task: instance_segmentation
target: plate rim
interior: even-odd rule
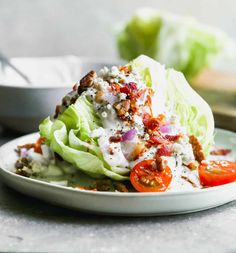
[[[25,181],[29,183],[33,183],[46,186],[52,188],[69,191],[73,192],[77,192],[88,195],[94,195],[112,197],[127,197],[125,198],[133,197],[137,198],[138,197],[153,197],[178,196],[185,195],[194,194],[194,195],[207,193],[222,190],[226,188],[231,188],[234,184],[236,187],[236,182],[234,182],[218,186],[210,187],[202,189],[172,191],[166,192],[111,192],[95,191],[76,189],[72,187],[56,185],[51,183],[38,180],[18,175],[5,168],[4,167],[1,157],[1,152],[5,147],[23,139],[27,137],[33,137],[39,134],[39,132],[36,132],[24,135],[7,142],[0,146],[0,174],[3,178],[3,174],[7,175],[16,179]],[[219,128],[215,128],[215,131],[219,131],[223,133],[227,133],[236,135],[235,132]]]

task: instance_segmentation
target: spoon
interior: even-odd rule
[[[0,61],[4,64],[9,66],[10,67],[19,75],[25,80],[27,84],[32,85],[32,83],[29,78],[10,62],[8,58],[0,52]]]

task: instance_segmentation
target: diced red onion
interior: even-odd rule
[[[131,90],[137,90],[137,84],[133,82],[129,82],[129,83],[125,85]]]
[[[122,135],[122,140],[120,141],[124,142],[125,141],[129,141],[133,140],[137,133],[136,129],[132,129],[128,131]]]
[[[164,126],[160,126],[160,131],[163,133],[170,133],[171,131],[171,125],[162,125]]]

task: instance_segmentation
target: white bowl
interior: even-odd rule
[[[65,73],[64,75],[65,83],[62,82],[55,85],[58,81],[58,77],[62,74],[61,69],[63,69],[63,57],[27,58],[17,58],[10,60],[33,81],[33,85],[22,84],[20,82],[20,76],[17,81],[14,75],[14,83],[10,83],[10,79],[13,74],[10,73],[6,79],[7,83],[0,80],[0,124],[4,127],[24,133],[30,132],[38,130],[38,126],[41,120],[49,115],[53,115],[55,110],[56,105],[61,103],[61,99],[71,90],[73,85],[84,75],[92,69],[96,71],[106,65],[110,66],[111,62],[102,60],[85,58],[81,58],[73,56],[73,62],[71,60],[66,73],[67,77],[69,72],[73,73],[73,77],[65,78]],[[46,82],[47,77],[43,79],[43,75],[45,76],[45,67],[42,63],[43,59],[46,63],[50,62],[50,66],[49,70],[54,71],[56,81],[53,83],[52,75],[48,74],[48,82]],[[34,69],[30,66],[35,64]],[[65,57],[65,61],[69,59]],[[39,80],[43,80],[41,84]],[[42,75],[42,78],[38,78]]]

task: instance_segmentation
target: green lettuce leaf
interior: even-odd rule
[[[117,40],[117,44],[119,53],[122,58],[129,61],[137,57],[142,54],[144,54],[157,60],[168,67],[171,67],[179,71],[183,72],[186,78],[190,79],[197,75],[199,72],[205,68],[210,67],[223,56],[230,57],[234,52],[234,45],[230,39],[222,32],[216,29],[199,23],[192,18],[181,17],[173,15],[153,9],[145,8],[137,11],[132,18],[123,25],[118,33]]]
[[[162,110],[165,106],[169,111],[179,116],[181,125],[186,127],[189,135],[195,135],[201,143],[204,149],[206,156],[213,142],[214,132],[214,120],[212,112],[208,104],[193,90],[184,77],[183,74],[172,69],[166,69],[156,61],[146,56],[140,56],[130,63],[131,66],[140,72],[144,80],[146,73],[152,85],[152,87],[155,91],[155,95],[153,101],[154,109],[153,107],[153,112],[160,113],[158,109]],[[150,71],[147,73],[146,69]],[[158,107],[156,111],[156,107]]]
[[[70,105],[61,115],[59,115],[58,119],[65,123],[67,129],[78,129],[79,127],[79,133],[81,140],[85,140],[89,138],[89,133],[93,130],[101,126],[101,123],[99,118],[94,111],[92,105],[86,97],[85,95],[81,95],[76,101],[75,104]]]
[[[89,132],[99,127],[101,123],[98,117],[94,112],[91,104],[83,94],[82,96],[77,99],[76,103],[70,106],[60,115],[58,119],[52,122],[48,116],[39,126],[41,136],[46,138],[47,142],[51,149],[62,157],[66,161],[74,165],[74,166],[90,176],[94,178],[100,178],[106,176],[116,180],[126,180],[128,179],[127,175],[129,170],[122,168],[111,167],[104,161],[102,153],[97,145],[97,141],[90,137],[89,136]]]

